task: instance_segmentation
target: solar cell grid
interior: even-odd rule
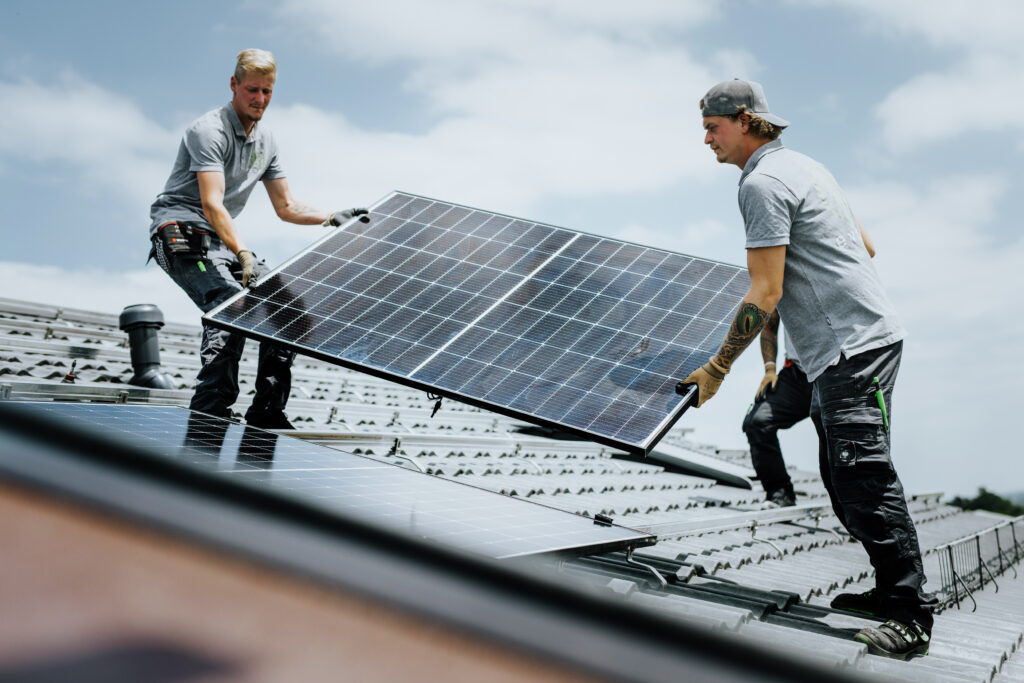
[[[490,557],[505,558],[554,552],[597,553],[654,543],[654,536],[622,527],[597,525],[590,519],[375,460],[176,407],[52,402],[19,404],[22,408],[126,442],[152,457],[168,460],[252,486],[264,487],[327,511]]]
[[[286,344],[304,352],[538,423],[579,431],[596,440],[634,452],[647,452],[685,409],[684,398],[674,392],[675,382],[706,361],[720,343],[750,279],[741,268],[396,192],[371,209],[369,224],[355,221],[318,242],[264,280],[206,316],[210,323]]]

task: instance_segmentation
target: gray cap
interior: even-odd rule
[[[710,88],[702,101],[702,116],[730,116],[736,114],[740,106],[744,105],[753,113],[778,128],[784,128],[789,126],[789,122],[771,113],[762,87],[758,82],[736,79],[722,82]]]

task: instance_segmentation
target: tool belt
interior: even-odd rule
[[[211,243],[211,232],[190,222],[182,221],[170,221],[158,227],[157,233],[164,247],[165,253],[169,256],[193,259],[202,259],[206,257]]]

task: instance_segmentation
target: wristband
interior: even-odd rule
[[[776,363],[773,361],[769,361],[771,362],[766,362],[764,363],[764,367],[767,369],[768,366],[776,367]]]
[[[707,365],[722,375],[722,377],[715,379],[720,379],[722,378],[729,373],[729,369],[725,368],[713,358],[709,360]]]

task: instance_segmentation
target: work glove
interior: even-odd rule
[[[369,221],[367,208],[353,208],[346,210],[333,212],[329,216],[324,226],[339,226],[356,216],[362,216],[361,221],[365,223]]]
[[[238,260],[241,267],[242,275],[241,283],[243,288],[247,287],[250,281],[254,279],[256,268],[256,260],[254,254],[248,250],[242,250],[237,253]]]
[[[698,390],[698,400],[696,405],[697,409],[716,394],[728,371],[712,359],[708,363],[692,372],[676,385],[676,392],[681,394],[685,393],[690,385],[696,385]]]
[[[755,395],[755,400],[763,400],[766,396],[768,391],[774,391],[778,380],[778,376],[776,372],[776,365],[772,361],[765,364],[765,374]]]

